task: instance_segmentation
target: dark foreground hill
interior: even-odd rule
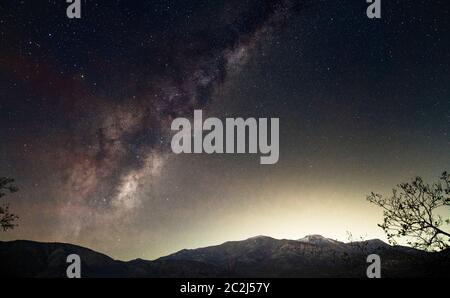
[[[345,243],[315,235],[311,235],[298,240],[279,240],[268,237],[260,236],[241,241],[230,241],[220,245],[196,249],[185,250],[151,261],[138,259],[126,262],[115,260],[105,255],[83,247],[60,243],[43,243],[27,241],[0,242],[0,276],[21,277],[66,277],[66,257],[70,254],[78,254],[81,259],[82,277],[366,277],[366,256],[375,253],[381,257],[381,267],[382,277],[450,277],[450,251],[432,253],[399,246],[391,246],[379,240],[370,240],[361,242]]]

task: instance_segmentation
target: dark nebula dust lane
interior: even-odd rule
[[[8,90],[2,100],[2,107],[22,109],[25,118],[10,116],[2,121],[13,133],[16,129],[27,135],[28,142],[38,153],[24,156],[30,162],[41,163],[42,170],[58,177],[51,182],[49,194],[57,198],[54,208],[63,222],[64,232],[75,236],[94,225],[119,223],[137,208],[145,195],[140,190],[144,184],[152,183],[152,178],[158,176],[167,154],[170,122],[174,117],[190,114],[193,109],[206,107],[209,102],[217,99],[216,93],[231,74],[236,74],[261,41],[270,37],[271,32],[281,26],[298,5],[287,1],[248,2],[234,6],[230,3],[223,3],[216,9],[219,14],[218,21],[206,16],[212,23],[204,23],[197,11],[203,16],[210,12],[202,6],[182,7],[189,13],[186,17],[181,9],[168,19],[170,3],[141,4],[156,14],[160,22],[157,28],[152,27],[156,21],[147,21],[147,15],[136,16],[139,10],[119,1],[115,5],[86,4],[86,21],[74,24],[57,16],[50,16],[50,22],[62,21],[53,28],[44,19],[39,20],[39,13],[47,14],[62,9],[60,5],[27,3],[37,10],[25,9],[24,5],[5,4],[7,13],[2,16],[3,31],[2,56],[1,71],[5,77],[3,83],[13,83],[17,90]],[[171,25],[172,20],[182,18],[186,24]],[[115,16],[119,25],[106,19]],[[105,20],[110,26],[98,22],[97,18]],[[13,150],[17,143],[6,144]],[[109,39],[107,45],[102,45],[101,40]]]

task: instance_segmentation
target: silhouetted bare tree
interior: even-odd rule
[[[383,208],[384,222],[378,225],[385,231],[390,242],[393,244],[397,243],[395,239],[400,238],[405,238],[407,243],[413,247],[426,250],[440,250],[450,248],[450,234],[449,229],[450,221],[449,217],[450,199],[450,174],[444,172],[437,183],[430,184],[424,183],[422,178],[417,177],[410,182],[397,185],[391,196],[386,197],[372,192],[367,198],[367,200]]]
[[[8,229],[12,229],[16,226],[15,222],[18,218],[18,216],[14,214],[9,212],[9,204],[5,203],[0,206],[0,227],[3,231],[7,231]],[[5,177],[0,177],[0,199],[8,193],[12,193],[18,191],[18,188],[13,185],[14,179],[9,178]]]

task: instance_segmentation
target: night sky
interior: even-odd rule
[[[386,193],[397,184],[418,175],[435,181],[444,170],[450,170],[450,7],[447,1],[382,1],[382,18],[374,21],[366,17],[366,0],[280,1],[235,0],[219,1],[82,1],[82,19],[67,19],[65,1],[22,1],[2,0],[0,4],[0,176],[14,177],[20,192],[5,197],[20,218],[17,229],[0,234],[0,240],[22,239],[65,242],[83,245],[121,259],[155,258],[181,249],[212,245],[259,235],[296,239],[309,233],[346,241],[346,232],[370,238],[385,238],[377,223],[381,221],[381,210],[364,200],[371,191]],[[192,117],[194,109],[202,109],[206,117],[278,117],[280,121],[280,159],[276,165],[259,165],[259,154],[172,154],[170,147],[171,138],[170,123],[176,117]]]

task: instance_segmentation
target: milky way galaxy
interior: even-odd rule
[[[94,95],[85,100],[90,102],[81,107],[80,115],[71,121],[75,122],[81,118],[83,123],[75,124],[75,129],[69,133],[71,139],[67,141],[69,145],[62,154],[62,158],[69,161],[61,189],[59,196],[65,198],[61,211],[61,216],[69,225],[70,230],[64,227],[65,231],[77,235],[94,223],[105,225],[117,224],[126,219],[140,205],[140,201],[146,198],[144,186],[153,182],[159,175],[168,151],[167,144],[170,133],[168,129],[173,118],[190,113],[194,108],[202,108],[217,97],[215,93],[222,85],[227,78],[229,72],[237,72],[262,38],[269,37],[266,35],[286,17],[292,5],[287,2],[280,1],[262,5],[250,5],[230,23],[225,23],[214,32],[194,32],[180,40],[167,37],[159,42],[157,53],[168,52],[164,54],[166,71],[150,73],[142,78],[142,86],[134,86],[132,82],[125,92],[136,94],[117,103],[111,103],[107,98],[99,99]],[[249,13],[254,15],[250,23],[238,23]],[[90,108],[87,116],[83,116],[87,106],[93,105],[94,113]]]

